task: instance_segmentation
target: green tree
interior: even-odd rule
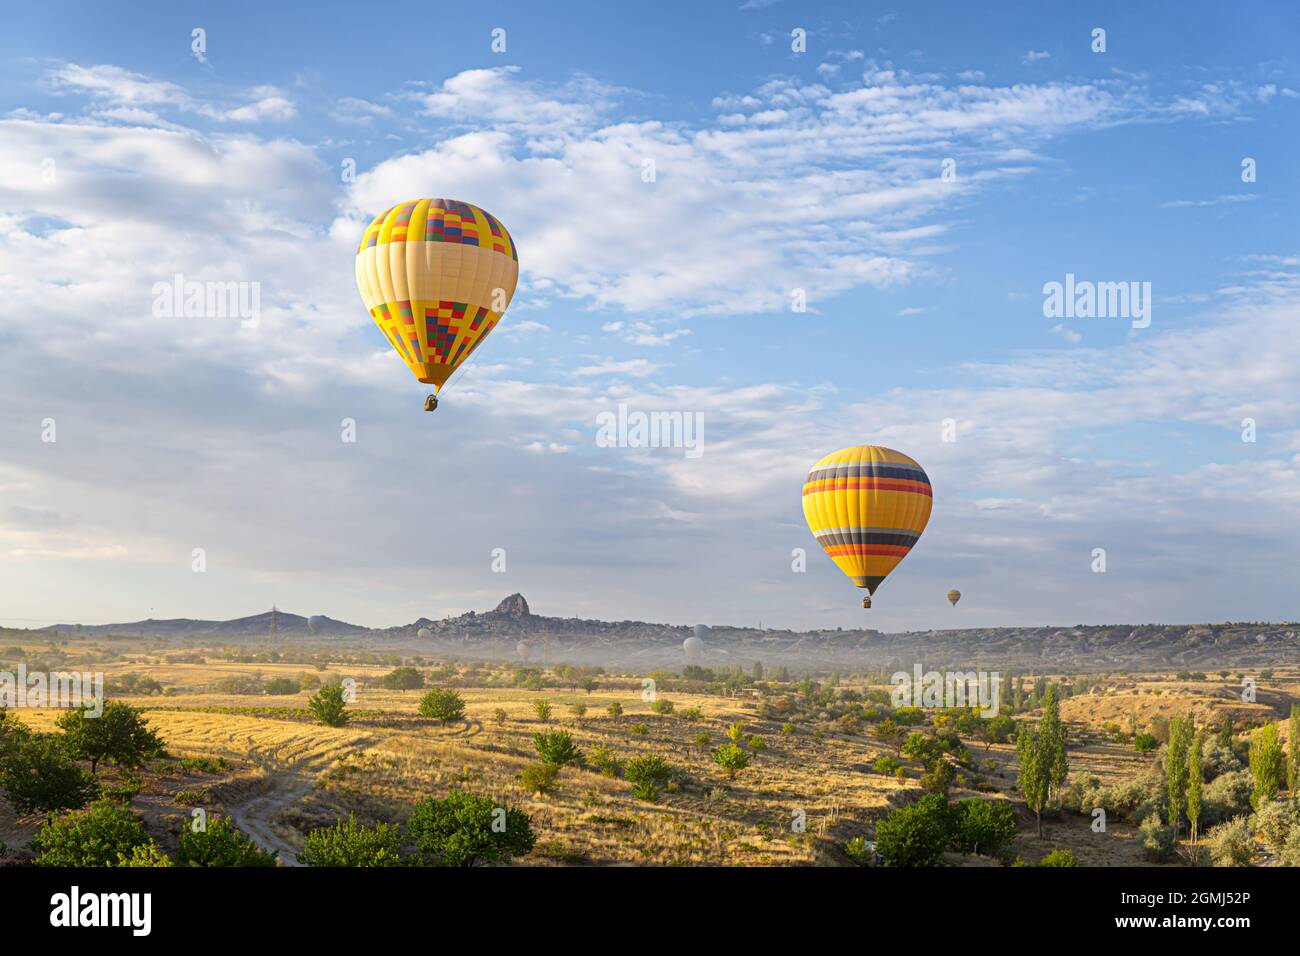
[[[1010,717],[1004,714],[1000,714],[992,718],[980,721],[979,728],[979,736],[985,745],[986,753],[994,743],[1002,744],[1010,740],[1015,732],[1015,721]]]
[[[384,689],[396,690],[419,689],[424,687],[424,678],[420,671],[411,666],[399,666],[392,671],[382,676],[379,682]]]
[[[1194,737],[1188,758],[1187,771],[1186,814],[1189,824],[1189,829],[1192,845],[1196,845],[1202,800],[1203,772],[1202,762],[1203,758],[1203,735],[1197,731]]]
[[[429,690],[422,698],[419,704],[419,712],[425,717],[441,720],[444,725],[464,717],[465,705],[461,695],[455,690],[435,687]]]
[[[299,682],[293,678],[283,677],[277,677],[266,682],[265,689],[265,694],[273,696],[292,695],[298,693],[301,688]]]
[[[748,767],[750,758],[748,753],[742,748],[733,743],[722,746],[715,752],[714,761],[726,771],[729,779],[734,779],[738,772]]]
[[[310,698],[308,703],[309,709],[315,718],[325,725],[333,727],[342,727],[349,721],[349,715],[346,710],[345,692],[340,682],[323,685],[318,692]]]
[[[1059,687],[1053,683],[1043,695],[1044,705],[1044,713],[1038,731],[1046,751],[1049,791],[1048,800],[1058,798],[1068,774],[1068,761],[1066,745],[1067,731],[1059,716]]]
[[[148,847],[152,843],[135,815],[114,801],[100,801],[83,813],[63,813],[47,822],[37,833],[32,843],[37,865],[57,867],[107,867],[120,865],[120,857],[132,857],[137,847]]]
[[[423,860],[430,865],[470,867],[480,863],[497,863],[532,851],[535,840],[529,816],[521,810],[496,806],[490,798],[453,790],[443,799],[427,798],[416,806],[407,824],[407,828]]]
[[[309,867],[392,867],[406,865],[401,853],[402,836],[400,828],[382,822],[371,828],[358,823],[353,815],[346,820],[338,820],[333,826],[316,829],[309,833],[302,850],[297,855],[299,862]]]
[[[1010,802],[1002,800],[967,799],[959,802],[953,809],[953,844],[959,851],[996,856],[1014,839],[1017,829],[1014,810]]]
[[[574,744],[571,736],[568,731],[559,730],[548,733],[534,732],[535,747],[543,762],[558,767],[570,764],[580,765],[583,760],[583,754]]]
[[[1218,734],[1218,742],[1221,747],[1230,753],[1234,750],[1235,737],[1232,718],[1229,716],[1225,715]]]
[[[588,676],[581,679],[578,686],[585,691],[589,695],[594,691],[600,687],[599,683],[594,677]]]
[[[19,814],[38,813],[48,814],[82,808],[96,795],[97,787],[94,777],[70,758],[63,739],[48,734],[29,735],[17,743],[0,764],[0,784],[14,809]]]
[[[1048,801],[1051,783],[1051,756],[1048,747],[1042,738],[1041,732],[1030,728],[1027,724],[1021,724],[1017,737],[1017,754],[1019,766],[1018,782],[1029,809],[1035,813],[1038,837],[1042,837],[1041,813]]]
[[[937,795],[926,795],[914,804],[893,810],[876,827],[876,851],[887,866],[914,867],[930,866],[938,860],[950,839],[951,827],[950,809],[944,797]]]
[[[1300,796],[1300,706],[1292,704],[1288,722],[1288,739],[1287,788],[1293,797]]]
[[[620,703],[616,701],[609,703],[607,708],[607,712],[612,719],[616,720],[623,715],[623,709]]]
[[[64,732],[69,754],[90,761],[92,775],[96,774],[99,761],[105,759],[125,769],[135,769],[143,766],[147,760],[162,753],[164,749],[163,742],[149,727],[139,710],[123,702],[111,701],[104,705],[101,715],[95,717],[90,708],[64,711],[56,721]]]
[[[197,832],[190,826],[183,827],[175,860],[177,864],[200,867],[273,867],[277,865],[277,853],[264,851],[235,827],[228,817],[208,815],[203,828]]]
[[[1285,758],[1281,744],[1278,726],[1274,723],[1269,723],[1252,732],[1248,757],[1248,763],[1254,779],[1254,789],[1251,796],[1251,806],[1257,808],[1261,803],[1271,800],[1277,795],[1285,778]]]
[[[1188,759],[1190,748],[1190,738],[1193,731],[1190,717],[1175,716],[1170,723],[1170,736],[1166,751],[1167,807],[1173,841],[1177,841],[1180,829],[1180,822],[1185,809],[1189,779]]]
[[[546,701],[541,699],[533,701],[533,708],[539,720],[544,722],[549,720],[551,716],[551,705]]]

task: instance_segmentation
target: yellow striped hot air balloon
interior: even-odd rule
[[[437,392],[496,326],[514,294],[518,277],[517,251],[508,230],[492,215],[469,203],[446,199],[421,199],[400,203],[379,214],[365,230],[355,258],[356,280],[362,298],[376,324],[419,381],[435,386],[425,405],[427,411],[437,408]]]
[[[803,487],[803,509],[808,525],[820,545],[855,585],[868,591],[862,606],[871,607],[871,595],[908,553],[926,527],[932,508],[932,492],[928,477],[918,463],[906,455],[884,447],[863,445],[842,449],[822,458],[811,469]]]

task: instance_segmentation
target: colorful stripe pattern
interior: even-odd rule
[[[830,454],[813,465],[803,487],[803,510],[809,526],[820,545],[855,585],[873,592],[910,551],[927,525],[932,505],[932,489],[927,475],[917,462],[902,453],[878,446],[854,446]]]
[[[358,289],[374,321],[419,381],[441,387],[498,324],[515,291],[518,278],[517,250],[510,234],[496,218],[470,203],[445,199],[423,199],[397,204],[374,218],[364,232],[355,257]]]

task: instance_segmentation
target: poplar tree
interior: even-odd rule
[[[1059,711],[1058,687],[1054,684],[1046,689],[1044,700],[1044,715],[1038,729],[1039,735],[1047,763],[1049,798],[1058,796],[1068,774],[1068,760],[1066,750],[1066,730],[1060,719]]]
[[[1172,828],[1175,842],[1178,837],[1181,819],[1186,803],[1189,773],[1188,762],[1190,720],[1176,715],[1170,722],[1166,759],[1169,821]]]
[[[1288,746],[1287,783],[1288,789],[1293,797],[1300,796],[1300,740],[1300,707],[1293,703],[1288,722]]]
[[[1202,759],[1203,737],[1201,733],[1197,732],[1192,743],[1187,766],[1188,773],[1186,803],[1186,813],[1189,824],[1192,844],[1196,845],[1199,818],[1201,809],[1202,773]]]
[[[1019,785],[1029,808],[1035,813],[1038,837],[1042,838],[1041,812],[1048,800],[1051,775],[1051,760],[1045,749],[1041,730],[1035,730],[1022,723],[1017,736],[1016,746],[1019,765]]]

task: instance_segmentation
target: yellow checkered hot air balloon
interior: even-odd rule
[[[869,609],[873,592],[908,553],[926,527],[932,508],[932,492],[928,477],[918,463],[902,453],[884,447],[863,445],[842,449],[822,458],[811,469],[803,487],[803,509],[808,525],[820,545],[855,585],[868,591],[862,605]]]
[[[425,405],[427,411],[437,408],[436,393],[496,326],[514,294],[518,277],[517,251],[509,233],[495,217],[470,203],[446,199],[422,199],[400,203],[379,214],[365,230],[354,261],[359,292],[374,321],[419,381],[435,386]]]

